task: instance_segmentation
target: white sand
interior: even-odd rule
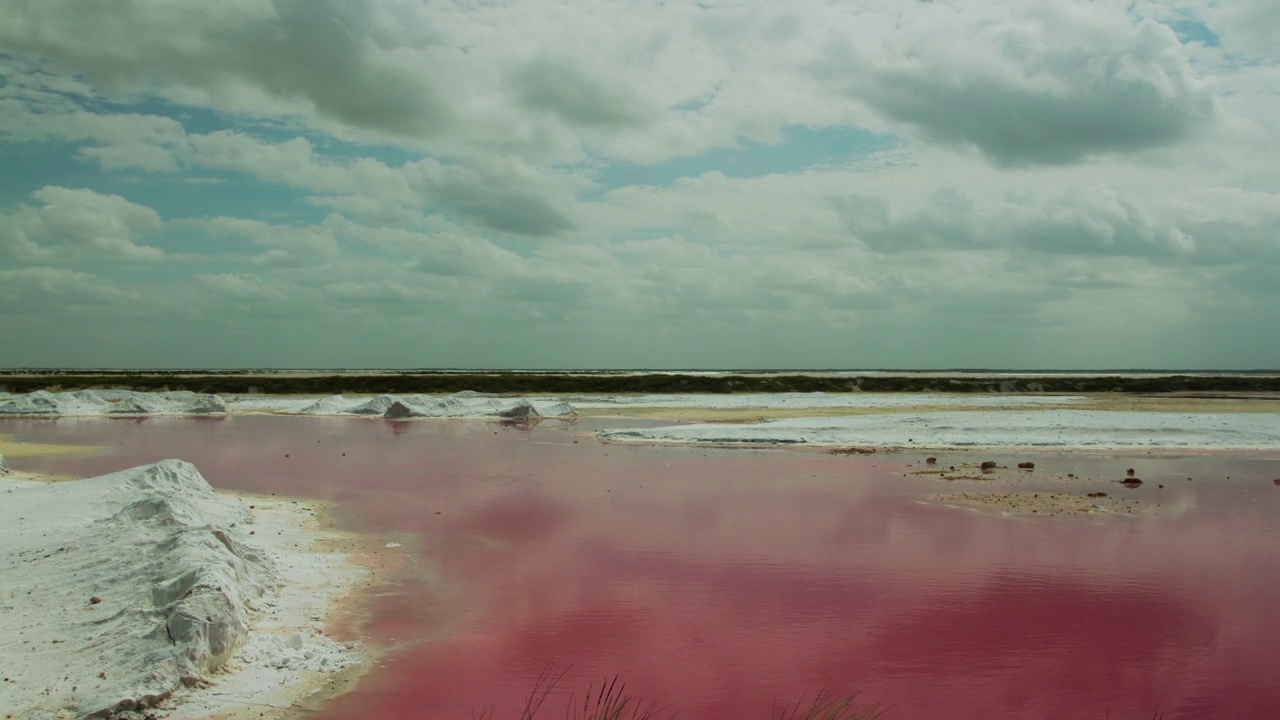
[[[692,424],[643,429],[606,430],[598,434],[603,441],[620,442],[734,445],[748,444],[801,444],[825,446],[863,446],[940,448],[987,447],[1025,447],[1079,449],[1280,449],[1280,413],[1194,414],[1056,410],[1030,412],[942,412],[913,414],[794,418],[750,424]]]
[[[189,463],[171,460],[87,480],[48,484],[10,479],[0,480],[0,681],[0,708],[17,720],[84,717],[194,698],[193,708],[212,706],[219,684],[205,690],[188,690],[220,678],[228,666],[242,673],[255,666],[331,670],[359,661],[354,649],[330,642],[299,618],[318,617],[354,580],[341,556],[306,552],[315,527],[302,529],[289,514],[251,511],[245,501],[215,493]],[[332,570],[338,576],[332,588],[298,597],[288,584],[301,578],[325,578]],[[308,679],[288,671],[273,681],[295,686]],[[274,690],[236,681],[250,695]],[[271,531],[249,539],[257,526]]]

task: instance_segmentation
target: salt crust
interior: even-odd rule
[[[286,634],[251,634],[258,617],[276,615],[281,567],[260,545],[247,539],[255,516],[241,500],[217,494],[190,463],[168,460],[87,480],[45,484],[9,479],[0,481],[0,660],[5,680],[0,684],[0,706],[16,720],[102,717],[166,703],[215,677],[229,664],[322,671],[336,670],[359,661],[355,649],[298,627]]]
[[[568,398],[576,407],[587,409],[627,408],[772,409],[864,408],[889,410],[925,406],[968,408],[1013,408],[1069,405],[1085,401],[1086,397],[1070,395],[1013,395],[979,394],[951,395],[923,393],[861,393],[790,392],[786,393],[618,395],[581,395]]]
[[[775,445],[779,444],[935,448],[991,447],[1032,447],[1058,449],[1183,449],[1280,450],[1280,413],[1193,414],[1066,410],[1041,410],[1032,412],[939,412],[914,414],[793,418],[749,424],[731,423],[673,425],[655,428],[606,430],[598,433],[601,440],[614,442],[737,445]]]

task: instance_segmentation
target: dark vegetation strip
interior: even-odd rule
[[[538,372],[446,372],[346,373],[305,375],[229,372],[40,372],[25,371],[0,373],[0,391],[15,393],[39,390],[124,389],[143,391],[184,390],[206,393],[320,394],[447,393],[468,390],[493,393],[600,393],[675,393],[880,392],[1024,393],[1029,392],[1066,393],[1280,392],[1280,376],[1243,374],[1227,375],[996,377],[954,377],[813,375],[705,375]]]

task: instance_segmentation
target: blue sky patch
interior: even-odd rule
[[[667,186],[682,178],[696,177],[715,170],[731,178],[748,178],[799,172],[813,168],[837,167],[870,154],[895,147],[899,141],[892,136],[875,134],[864,129],[848,126],[813,128],[802,125],[788,125],[783,131],[784,141],[772,145],[741,137],[736,147],[715,148],[701,154],[676,158],[654,165],[627,163],[614,163],[597,171],[596,178],[602,187],[600,192],[633,185]]]

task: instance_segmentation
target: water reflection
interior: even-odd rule
[[[1280,509],[1276,458],[1044,456],[1037,468],[1111,478],[1134,466],[1147,483],[1127,492],[1163,507],[1152,518],[1009,519],[921,502],[941,489],[935,480],[901,475],[903,458],[600,445],[578,433],[600,425],[589,418],[571,430],[483,423],[233,417],[214,424],[201,421],[0,425],[34,440],[115,446],[111,455],[14,460],[87,475],[172,456],[192,460],[217,486],[337,499],[352,528],[417,534],[427,575],[405,579],[379,596],[366,632],[373,641],[410,644],[320,717],[461,718],[492,704],[498,717],[515,714],[534,680],[552,658],[572,667],[564,691],[619,673],[644,696],[672,703],[688,718],[764,718],[773,704],[819,689],[865,689],[869,700],[884,698],[895,707],[890,718],[1149,718],[1158,705],[1168,718],[1280,718],[1280,622],[1272,603],[1280,593],[1280,548],[1273,540]],[[1062,490],[1037,476],[1027,476],[1026,489]]]

